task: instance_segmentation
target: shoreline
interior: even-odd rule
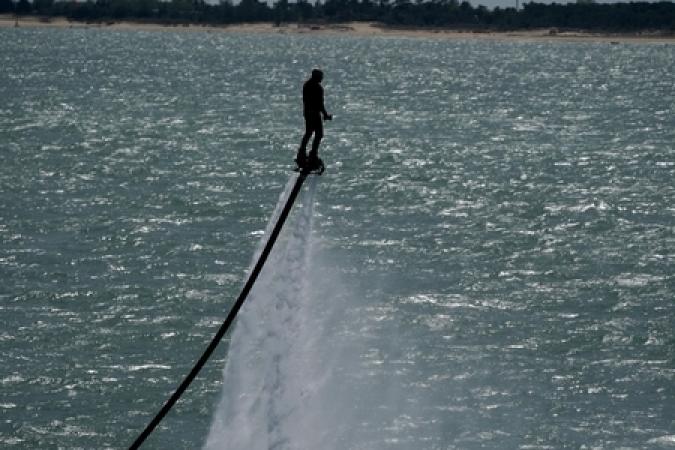
[[[177,24],[127,21],[88,22],[72,21],[62,17],[47,17],[27,16],[17,17],[13,15],[0,14],[0,28],[58,28],[87,29],[190,32],[208,32],[305,35],[338,35],[372,37],[409,37],[457,40],[526,41],[567,42],[604,42],[613,44],[624,43],[675,43],[675,34],[652,33],[600,33],[584,31],[560,31],[553,29],[516,30],[512,31],[487,31],[390,27],[370,22],[351,22],[339,24],[309,24],[287,23],[278,26],[272,23],[249,23],[225,25],[218,25],[178,23]]]

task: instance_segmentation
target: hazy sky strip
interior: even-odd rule
[[[516,0],[468,0],[474,6],[483,5],[491,9],[497,7],[505,8],[506,7],[516,7]],[[574,3],[577,1],[573,0],[567,1],[563,0],[559,0],[555,1],[551,0],[537,0],[536,3],[542,3],[547,4],[556,3],[561,4]],[[596,0],[597,3],[629,3],[626,1]],[[530,0],[518,0],[520,8],[523,4],[531,2]]]
[[[504,8],[509,7],[516,7],[516,0],[468,0],[474,6],[483,5],[491,9],[498,7]],[[537,0],[534,2],[547,4],[556,3],[560,4],[575,3],[577,0]],[[596,0],[597,3],[626,3],[630,1],[600,0]],[[522,8],[523,4],[530,2],[532,0],[518,0],[518,5]],[[220,2],[217,0],[206,0],[207,3],[215,4]],[[241,0],[229,0],[236,5]],[[270,4],[274,3],[278,0],[266,0]],[[659,0],[633,0],[636,1],[661,1]],[[312,3],[315,3],[315,0],[308,0]],[[288,0],[292,3],[295,0]],[[325,2],[327,0],[321,0]]]

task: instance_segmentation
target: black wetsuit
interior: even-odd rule
[[[308,142],[312,134],[314,134],[314,139],[312,143],[312,148],[309,154],[310,158],[318,156],[318,148],[323,135],[323,116],[327,115],[324,105],[324,91],[319,81],[311,78],[303,84],[303,113],[305,121],[305,133],[303,137],[299,151],[304,154]]]

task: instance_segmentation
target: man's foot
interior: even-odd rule
[[[322,160],[315,155],[310,154],[310,156],[308,157],[305,169],[313,173],[321,174],[324,170],[324,165]]]
[[[317,154],[315,153],[310,152],[306,162],[307,167],[311,170],[314,170],[318,168],[321,164],[321,160],[319,159]]]

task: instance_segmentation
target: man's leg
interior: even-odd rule
[[[320,116],[314,131],[314,138],[312,143],[312,147],[308,156],[310,160],[314,160],[318,159],[318,149],[321,141],[323,137],[323,126]]]
[[[306,121],[306,129],[296,156],[296,161],[299,166],[303,166],[305,164],[307,157],[306,152],[306,148],[313,131],[308,121]]]
[[[311,138],[312,133],[311,129],[307,128],[302,138],[301,143],[299,150],[300,152],[301,150],[304,155],[306,152],[306,148],[310,138]]]

